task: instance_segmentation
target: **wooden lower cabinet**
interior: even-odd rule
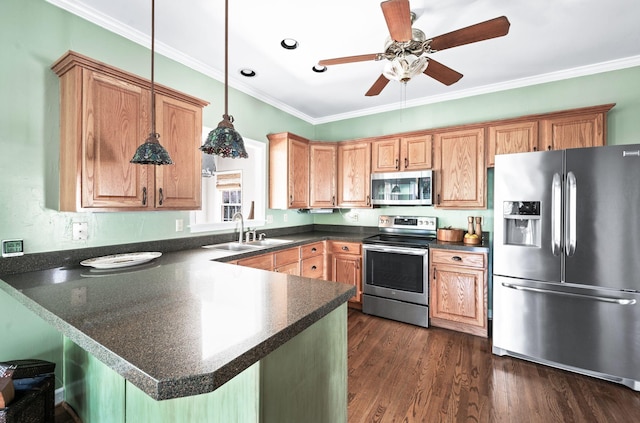
[[[431,326],[441,327],[484,337],[488,336],[487,301],[487,254],[479,252],[468,252],[456,250],[430,249],[431,270],[429,315]]]
[[[301,246],[300,249],[300,272],[301,276],[320,279],[327,279],[327,275],[325,263],[325,242],[322,241]]]
[[[362,244],[357,242],[328,241],[328,248],[331,271],[331,281],[353,284],[356,288],[356,294],[349,301],[349,306],[353,308],[362,309]]]
[[[279,251],[273,253],[274,261],[274,271],[277,272],[300,276],[300,248],[298,247],[288,249]]]
[[[264,270],[273,271],[273,253],[269,253],[237,260],[237,264],[243,266],[255,268]]]

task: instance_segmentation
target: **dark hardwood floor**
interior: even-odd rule
[[[513,358],[496,356],[491,353],[491,340],[438,328],[427,329],[367,315],[355,310],[349,310],[348,325],[348,364],[349,368],[348,407],[349,423],[370,422],[550,422],[640,422],[640,393],[617,384],[548,367]]]

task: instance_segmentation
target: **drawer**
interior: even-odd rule
[[[273,254],[265,254],[257,256],[251,257],[245,259],[241,259],[237,261],[238,265],[260,269],[267,270],[273,270]]]
[[[430,249],[432,264],[445,264],[473,267],[484,268],[485,266],[485,259],[486,255],[483,253],[477,253],[454,250],[450,250]]]
[[[292,248],[275,252],[274,254],[274,267],[279,267],[283,265],[293,263],[298,263],[300,256],[300,247]]]
[[[301,251],[301,258],[304,259],[315,256],[324,254],[324,242],[317,242],[310,244],[304,245],[300,247]]]
[[[361,243],[354,242],[330,241],[330,249],[331,253],[337,253],[348,254],[361,255]]]
[[[301,260],[301,276],[305,277],[314,278],[324,278],[324,257],[321,255],[312,257]]]

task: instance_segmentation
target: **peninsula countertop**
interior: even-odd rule
[[[218,262],[220,257],[207,248],[166,253],[150,262],[133,267],[101,271],[76,265],[2,276],[0,288],[40,316],[71,340],[90,353],[157,401],[211,392],[289,340],[345,302],[355,294],[355,287],[346,284],[287,275]]]

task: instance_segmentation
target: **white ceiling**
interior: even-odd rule
[[[331,66],[327,72],[320,74],[311,70],[318,60],[345,56],[382,52],[388,32],[379,1],[368,0],[229,0],[229,85],[314,124],[505,89],[640,65],[640,0],[410,0],[411,8],[418,16],[413,26],[424,31],[428,38],[503,15],[512,23],[507,36],[433,53],[433,58],[463,74],[461,81],[449,87],[421,74],[407,83],[405,92],[401,83],[392,80],[378,97],[364,97],[365,93],[381,74],[383,63],[373,61]],[[155,0],[156,53],[167,56],[219,80],[224,81],[224,0]],[[150,47],[151,19],[151,0],[46,0],[144,46]],[[299,49],[286,51],[280,45],[282,38],[295,38],[299,43]],[[243,68],[252,68],[258,75],[253,78],[241,77],[238,71]]]

